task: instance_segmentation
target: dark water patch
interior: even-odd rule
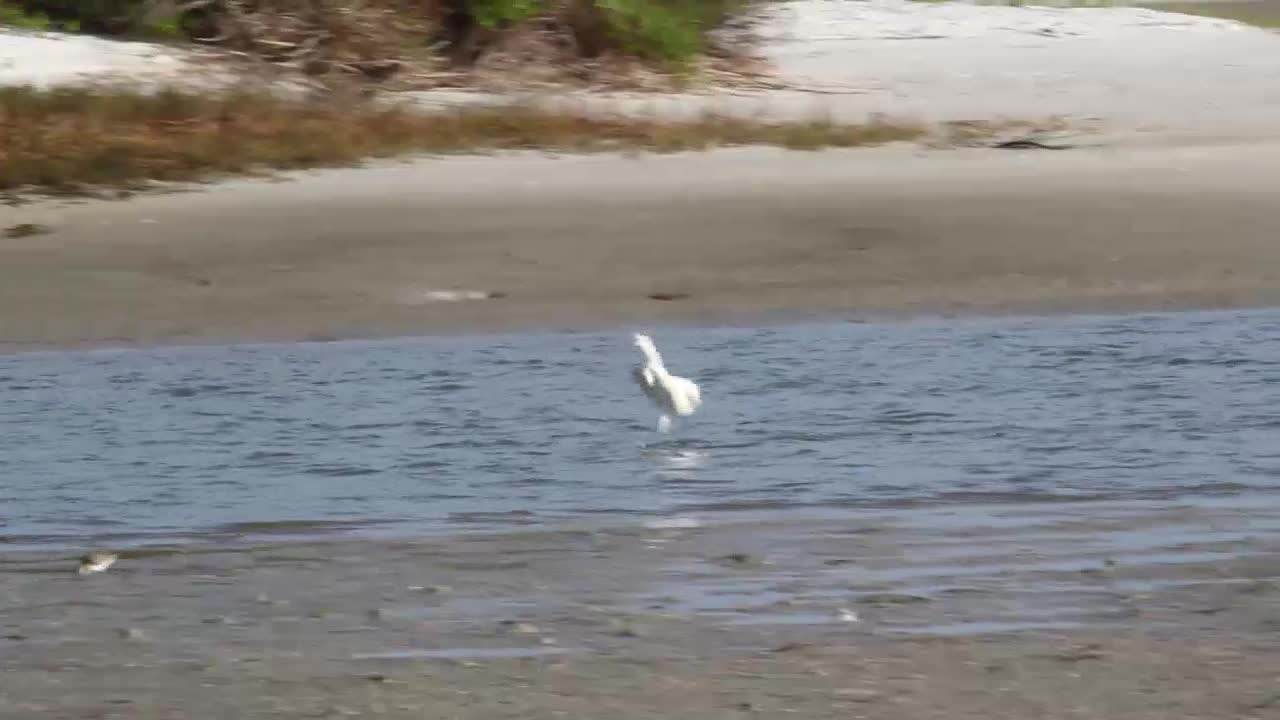
[[[298,453],[289,451],[277,450],[255,450],[246,454],[243,459],[248,462],[270,462],[293,459],[302,456]]]
[[[347,465],[309,465],[301,468],[301,472],[310,475],[341,478],[365,476],[379,474],[380,470],[375,468]]]
[[[221,384],[184,384],[166,387],[161,392],[170,397],[182,399],[213,395],[252,394],[248,391],[238,391],[230,386]]]
[[[246,521],[223,524],[209,529],[207,534],[211,536],[240,536],[244,537],[282,535],[319,536],[345,533],[375,525],[389,525],[399,521],[392,519],[368,520],[334,520],[312,519],[303,520]]]
[[[537,524],[537,520],[535,514],[529,511],[512,510],[507,512],[495,513],[480,512],[454,513],[448,518],[450,522],[460,524],[483,525],[490,525],[495,523],[508,524],[530,525]]]
[[[374,422],[370,423],[358,423],[344,427],[344,431],[386,430],[400,427],[401,423],[387,422]]]
[[[449,466],[448,461],[437,459],[426,459],[422,460],[415,460],[406,462],[399,466],[399,469],[414,470],[444,468]]]

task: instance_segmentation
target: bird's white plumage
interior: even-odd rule
[[[685,417],[693,414],[702,403],[700,390],[696,383],[686,378],[670,374],[650,336],[638,333],[634,335],[634,343],[644,356],[646,362],[634,370],[634,377],[645,393],[662,411],[658,424],[658,430],[663,433],[670,429],[671,415]]]

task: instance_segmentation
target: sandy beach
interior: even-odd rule
[[[303,339],[742,320],[821,314],[844,316],[1221,307],[1267,304],[1280,298],[1280,221],[1270,197],[1280,178],[1280,145],[1254,143],[1027,150],[931,150],[908,146],[816,153],[753,149],[645,157],[453,157],[361,169],[311,173],[289,182],[234,181],[179,194],[139,196],[127,201],[42,202],[0,210],[4,226],[32,224],[48,231],[0,240],[0,341],[6,348]]]
[[[906,146],[812,154],[752,149],[669,156],[552,157],[540,155],[428,158],[358,169],[293,174],[284,182],[242,180],[117,202],[42,201],[0,208],[0,346],[6,349],[252,340],[298,340],[414,334],[750,320],[825,314],[844,316],[1216,307],[1268,304],[1280,297],[1280,222],[1269,199],[1280,175],[1273,83],[1280,74],[1280,34],[1236,22],[1134,8],[981,7],[886,0],[877,2],[792,2],[764,7],[749,26],[772,73],[766,86],[638,96],[603,92],[536,92],[526,99],[610,112],[690,114],[705,111],[860,122],[878,114],[930,122],[1025,120],[1062,122],[1067,149],[946,149]],[[25,33],[9,38],[1,79],[55,85],[129,74],[149,80],[198,65],[198,58],[143,44],[82,43]],[[434,107],[512,100],[482,93],[445,90],[401,96]]]

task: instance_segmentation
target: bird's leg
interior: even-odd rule
[[[671,426],[671,418],[664,414],[659,416],[657,427],[657,431],[661,433],[669,433]]]

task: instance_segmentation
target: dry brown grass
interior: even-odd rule
[[[266,62],[295,67],[311,75],[324,75],[336,70],[351,73],[378,72],[402,61],[426,61],[432,56],[429,46],[440,30],[444,9],[440,0],[364,0],[357,2],[342,0],[191,0],[180,5],[188,10],[177,19],[183,33],[199,42],[217,45]]]
[[[257,91],[237,91],[222,95],[196,94],[170,89],[152,93],[128,89],[46,89],[0,88],[0,192],[27,189],[68,192],[94,185],[126,185],[150,180],[169,181],[195,180],[226,174],[352,164],[364,159],[418,153],[450,153],[519,149],[589,152],[612,150],[677,151],[741,145],[772,145],[798,149],[862,146],[917,139],[926,133],[922,126],[884,122],[851,125],[828,121],[767,123],[707,115],[687,122],[597,116],[516,106],[437,113],[426,113],[369,101],[297,100]]]

